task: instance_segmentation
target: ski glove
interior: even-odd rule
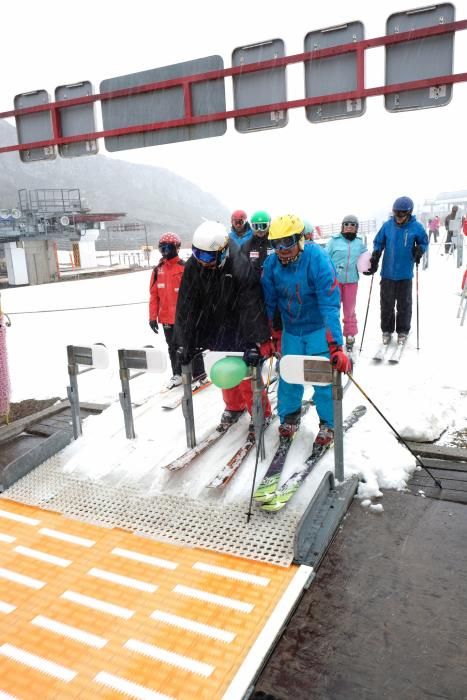
[[[337,346],[336,344],[330,344],[330,359],[331,363],[336,370],[343,373],[349,373],[352,369],[352,365],[350,360],[347,356],[343,351],[341,346]]]
[[[274,346],[273,341],[270,339],[258,345],[248,347],[244,352],[243,359],[245,363],[249,366],[257,366],[262,358],[267,358],[274,354],[275,350]]]
[[[423,251],[421,246],[415,242],[414,242],[412,250],[413,258],[415,262],[417,266],[420,262],[423,256]]]
[[[158,332],[158,324],[157,320],[150,320],[149,323],[150,328],[157,334]]]
[[[378,268],[379,260],[381,256],[381,251],[373,251],[373,252],[370,258],[370,266],[368,270],[362,273],[365,275],[371,275],[375,274]]]

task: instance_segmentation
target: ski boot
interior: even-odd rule
[[[248,435],[253,437],[254,439],[255,435],[255,425],[253,420],[250,420],[250,422],[248,428]],[[270,424],[271,420],[271,416],[265,416],[264,418],[263,427],[263,431]]]
[[[334,436],[334,430],[328,425],[326,423],[320,422],[319,430],[315,438],[313,445],[313,451],[317,448],[320,449],[328,445],[333,442]]]
[[[351,354],[353,351],[354,346],[355,342],[355,337],[350,335],[346,337],[346,349],[347,353]]]
[[[298,429],[300,424],[301,414],[301,408],[299,410],[293,413],[289,414],[285,416],[284,420],[279,427],[279,434],[280,438],[284,438],[289,439],[293,438]]]
[[[220,422],[217,428],[218,431],[222,432],[228,429],[232,425],[237,422],[243,413],[245,409],[239,410],[233,410],[225,409],[221,417]]]
[[[382,342],[384,345],[388,345],[391,342],[392,334],[393,333],[383,332],[382,337]]]
[[[169,391],[170,390],[181,385],[182,383],[182,377],[179,375],[175,375],[170,378],[171,379],[167,382],[166,387]]]
[[[397,343],[400,344],[404,345],[407,341],[408,337],[408,334],[406,333],[398,333]]]

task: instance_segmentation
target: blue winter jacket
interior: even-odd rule
[[[402,226],[397,226],[394,217],[390,217],[381,227],[373,242],[374,253],[384,251],[381,272],[381,277],[395,281],[413,278],[413,269],[414,265],[413,248],[415,242],[420,245],[424,253],[428,247],[428,237],[424,228],[416,219],[413,214],[408,222]]]
[[[234,241],[238,246],[242,247],[244,243],[250,240],[253,236],[253,231],[249,225],[246,231],[242,236],[238,236],[235,230],[232,228],[229,234],[230,239]]]
[[[306,245],[297,260],[285,266],[281,264],[276,254],[268,256],[265,262],[261,281],[263,288],[268,318],[272,320],[276,307],[280,310],[284,330],[293,335],[304,336],[325,326],[329,343],[335,341],[338,345],[342,345],[342,332],[339,318],[340,310],[340,292],[334,268],[326,252],[317,245]]]
[[[358,282],[359,276],[357,268],[357,261],[361,254],[368,249],[361,238],[357,236],[354,240],[348,240],[340,233],[334,235],[328,243],[326,249],[336,269],[338,280],[341,284]]]

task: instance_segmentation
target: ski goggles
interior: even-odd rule
[[[175,244],[171,243],[163,243],[158,246],[161,253],[167,253],[172,252],[176,250],[176,248]]]
[[[300,239],[301,235],[297,234],[293,234],[282,238],[276,239],[272,239],[270,240],[272,247],[276,250],[285,250],[289,249],[298,244]]]
[[[252,223],[251,225],[253,230],[256,231],[265,231],[268,229],[269,225],[268,223]]]
[[[355,222],[349,221],[345,221],[341,224],[344,226],[352,226],[356,227],[359,225]]]
[[[204,264],[211,264],[215,263],[219,264],[225,257],[227,252],[227,245],[221,250],[212,251],[208,251],[202,250],[192,245],[192,253],[195,258],[200,262]]]
[[[409,211],[407,210],[401,211],[403,210],[396,210],[395,209],[394,214],[396,217],[403,217],[409,215]]]

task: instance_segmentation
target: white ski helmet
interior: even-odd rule
[[[213,252],[221,251],[228,243],[228,233],[224,225],[215,221],[205,221],[198,226],[194,233],[193,238],[192,245],[199,250]]]

